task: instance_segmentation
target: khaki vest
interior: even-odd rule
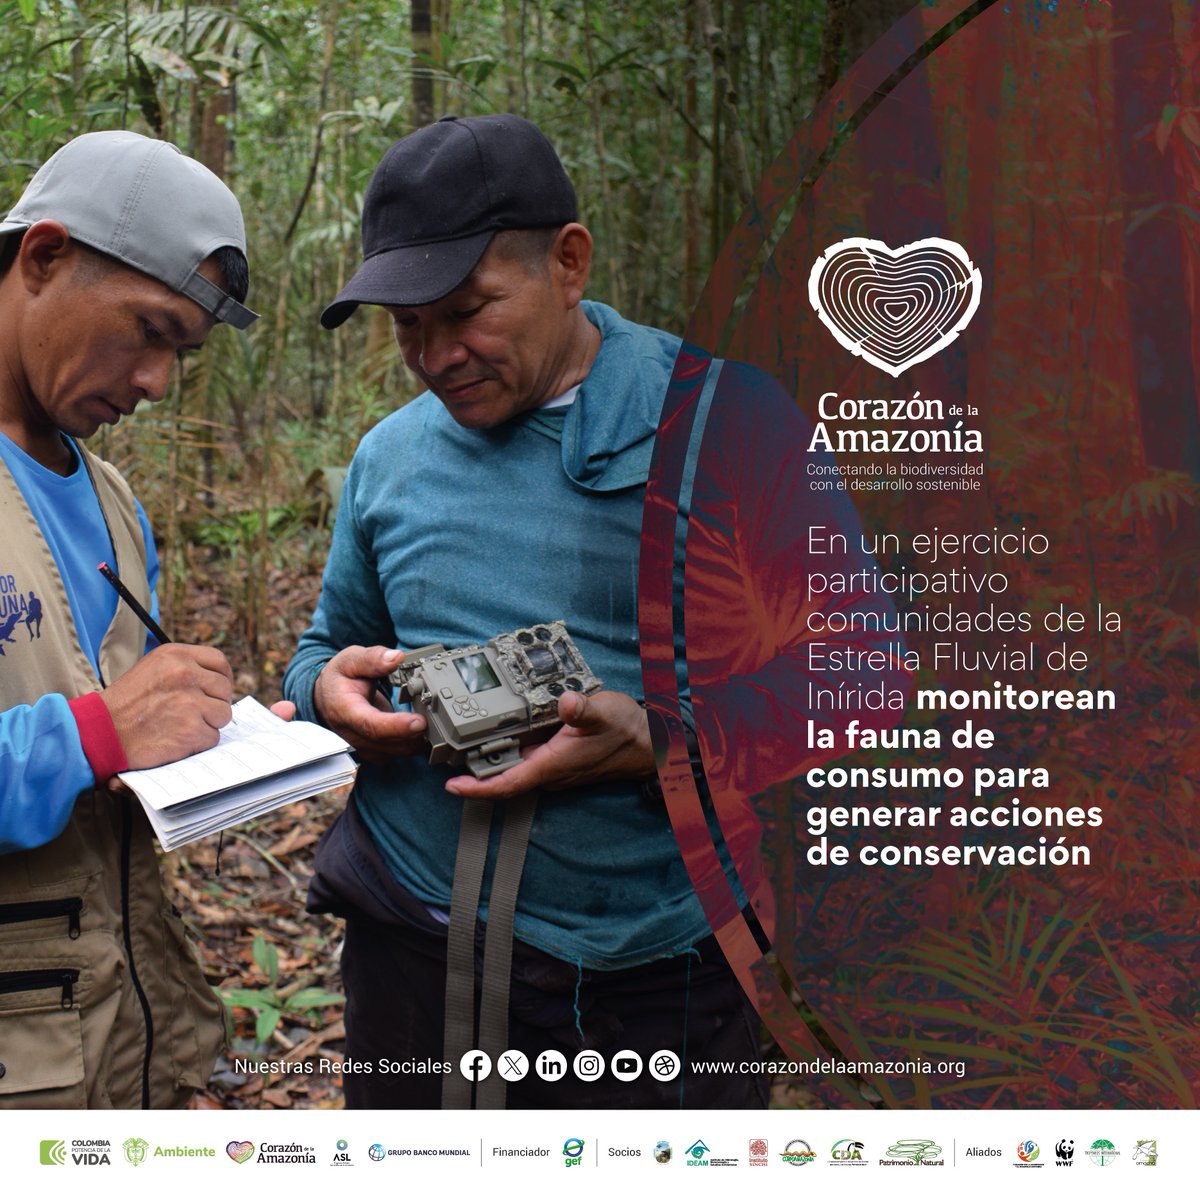
[[[224,1035],[220,1002],[204,979],[178,918],[164,901],[150,827],[136,801],[96,788],[80,793],[63,834],[34,850],[0,856],[0,1108],[179,1107],[208,1079]],[[48,692],[74,697],[103,687],[80,646],[63,583],[52,554],[7,467],[0,460],[0,526],[8,563],[19,564],[20,576],[2,580],[27,615],[14,624],[11,610],[1,620],[0,709],[33,703]],[[132,495],[117,471],[79,446],[111,535],[117,573],[148,608],[146,553]],[[111,682],[139,661],[147,633],[126,605],[121,602],[98,655],[104,684]]]

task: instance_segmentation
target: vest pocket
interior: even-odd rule
[[[33,1108],[85,1108],[87,1102],[81,1019],[74,992],[81,972],[75,968],[52,967],[0,973],[0,1107]]]
[[[166,1040],[174,1070],[175,1087],[187,1090],[206,1087],[217,1058],[225,1042],[225,1020],[224,1007],[216,991],[205,979],[195,950],[186,934],[182,921],[173,911],[165,910],[162,915],[165,932],[164,974],[172,997],[168,1022],[156,1022],[156,1034],[160,1031]]]
[[[31,922],[47,920],[65,920],[69,938],[74,940],[80,936],[80,916],[82,908],[82,897],[65,897],[53,899],[0,904],[0,932],[7,932],[10,927]]]

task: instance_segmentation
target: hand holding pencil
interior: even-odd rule
[[[141,769],[170,763],[216,745],[220,730],[232,717],[233,674],[225,655],[216,648],[172,642],[106,563],[98,568],[161,644],[121,677],[109,683],[101,693],[131,769]],[[287,720],[294,714],[294,705],[281,701],[271,709]]]

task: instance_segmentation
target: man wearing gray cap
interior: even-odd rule
[[[256,316],[242,304],[249,284],[242,216],[235,197],[217,177],[167,143],[117,131],[86,134],[65,145],[43,165],[0,227],[0,514],[5,532],[0,555],[0,1107],[177,1107],[206,1082],[224,1035],[220,1008],[162,891],[149,825],[129,794],[108,790],[117,771],[165,764],[213,745],[231,716],[232,674],[223,654],[212,648],[172,643],[147,651],[147,630],[96,569],[108,561],[142,605],[150,609],[159,564],[145,514],[116,470],[90,453],[80,441],[164,395],[178,356],[201,346],[218,320],[244,329]]]
[[[639,657],[637,602],[642,511],[658,424],[682,343],[584,298],[593,247],[564,168],[542,132],[519,117],[446,118],[393,144],[376,170],[364,198],[362,267],[321,318],[334,328],[363,303],[386,307],[406,366],[428,389],[365,436],[348,474],[318,608],[284,681],[304,718],[323,722],[353,743],[364,760],[350,805],[321,842],[308,906],[347,916],[342,972],[347,998],[346,1104],[379,1107],[751,1107],[766,1104],[756,1015],[716,941],[657,789]],[[732,467],[727,493],[705,480],[713,520],[695,536],[713,546],[709,604],[687,617],[691,676],[749,718],[744,740],[726,719],[709,724],[708,749],[725,762],[739,819],[749,795],[799,770],[797,652],[804,614],[794,586],[801,521],[769,504],[803,487],[793,458],[808,443],[800,411],[771,379],[741,364],[724,364],[698,376],[731,380],[731,393],[709,426]],[[429,762],[423,717],[391,708],[377,688],[409,648],[465,645],[561,616],[605,691],[561,695],[558,732],[501,775],[481,780]],[[728,903],[721,922],[743,920],[760,953],[765,943],[749,905],[759,832],[751,814],[716,833]],[[757,426],[782,449],[758,472],[745,442]],[[855,547],[857,522],[847,504],[822,516]],[[724,638],[721,609],[744,615],[744,636]],[[733,1068],[704,1074],[692,1067],[703,1060]],[[750,850],[734,870],[734,837]],[[692,689],[699,730],[704,699]]]

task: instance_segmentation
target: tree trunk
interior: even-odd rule
[[[430,0],[411,0],[411,43],[414,54],[414,64],[412,78],[412,120],[414,129],[433,123],[433,77],[431,67],[433,59],[432,16]]]
[[[1191,355],[1193,308],[1186,284],[1184,260],[1188,250],[1171,203],[1177,190],[1172,162],[1146,131],[1157,129],[1167,105],[1176,101],[1176,53],[1169,5],[1123,6],[1114,7],[1115,35],[1112,48],[1121,185],[1127,199],[1129,223],[1125,237],[1124,270],[1128,291],[1129,342],[1133,359],[1142,442],[1147,467],[1182,472],[1200,480],[1200,432],[1194,399],[1196,382]],[[1159,517],[1155,529],[1165,567],[1178,557],[1177,574],[1164,577],[1170,603],[1182,611],[1194,611],[1197,602],[1194,551],[1198,526],[1193,508],[1180,504],[1176,523]]]

